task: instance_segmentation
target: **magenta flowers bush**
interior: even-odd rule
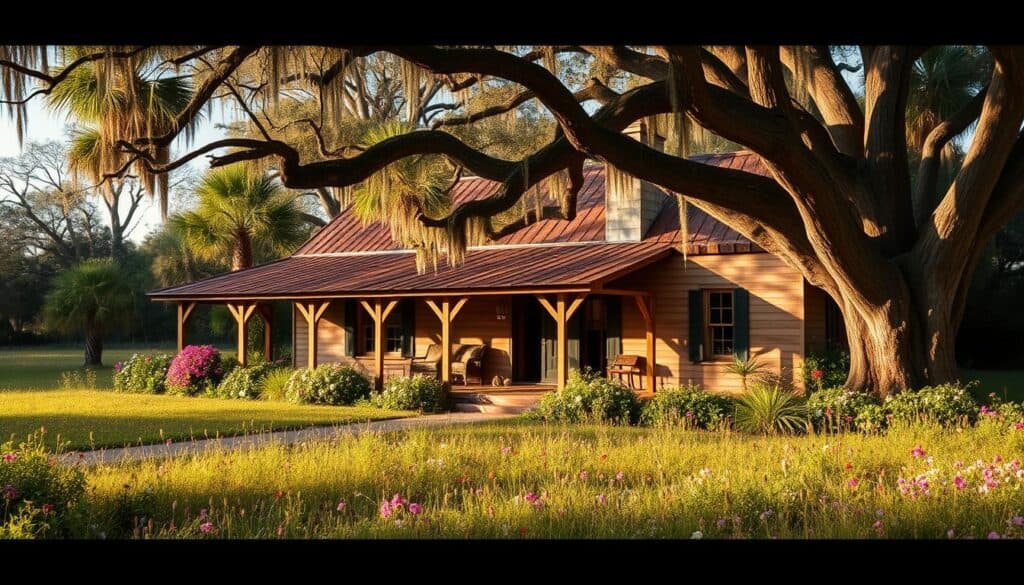
[[[166,385],[168,393],[193,396],[212,391],[220,382],[226,373],[218,349],[210,345],[199,346],[191,345],[185,347],[181,352],[173,358],[167,372]]]

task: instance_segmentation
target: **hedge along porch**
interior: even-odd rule
[[[823,347],[841,340],[831,323],[829,301],[786,264],[697,208],[689,208],[685,243],[675,198],[650,185],[636,180],[608,180],[604,166],[586,166],[573,220],[542,219],[496,238],[491,244],[469,248],[463,265],[451,267],[442,259],[436,270],[417,273],[414,251],[399,248],[386,226],[376,223],[364,225],[348,210],[336,217],[291,257],[238,272],[151,292],[151,298],[182,303],[181,315],[187,315],[190,302],[231,303],[245,309],[235,317],[245,318],[249,307],[273,300],[291,301],[295,365],[358,360],[372,373],[398,373],[407,359],[424,356],[433,343],[452,351],[467,344],[486,344],[480,376],[485,384],[496,376],[520,382],[563,384],[568,370],[587,367],[602,371],[619,353],[636,356],[644,363],[639,387],[647,391],[663,385],[697,383],[715,391],[738,392],[741,381],[723,370],[736,356],[754,355],[769,370],[800,383],[805,346]],[[480,178],[464,178],[450,191],[454,204],[488,196],[498,187]],[[708,163],[760,173],[756,156],[749,153],[701,156]],[[438,375],[453,381],[451,366],[457,355],[440,355]],[[542,193],[541,204],[556,204]]]

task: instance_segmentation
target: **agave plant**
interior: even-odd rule
[[[740,429],[748,432],[765,434],[788,433],[796,432],[806,426],[806,408],[797,395],[783,388],[779,385],[759,382],[746,391],[736,402],[734,416],[734,424]]]
[[[737,355],[732,363],[725,367],[725,372],[731,374],[738,375],[741,379],[742,387],[745,393],[748,389],[747,380],[752,376],[756,375],[762,371],[764,367],[763,363],[759,361],[752,355],[746,358],[742,358]]]

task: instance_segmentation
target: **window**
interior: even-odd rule
[[[735,327],[734,294],[732,290],[704,290],[704,303],[705,345],[709,350],[710,356],[733,356],[735,344]]]
[[[391,313],[386,320],[384,326],[384,352],[394,354],[401,353],[403,336],[401,307],[397,306]],[[363,326],[363,353],[372,354],[375,350],[375,330],[374,321],[366,314],[361,315]]]

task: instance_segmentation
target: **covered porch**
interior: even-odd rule
[[[441,266],[435,273],[418,274],[412,252],[369,253],[300,256],[151,293],[153,299],[178,303],[178,349],[187,344],[189,318],[197,303],[224,303],[236,322],[239,363],[249,363],[247,325],[255,316],[270,324],[270,301],[289,301],[292,306],[293,365],[312,368],[321,362],[361,363],[380,389],[386,377],[432,372],[449,388],[535,385],[546,388],[563,388],[571,368],[604,372],[622,350],[623,305],[636,306],[628,312],[646,334],[645,354],[639,357],[635,389],[648,392],[656,388],[657,361],[654,298],[650,291],[606,286],[675,252],[672,246],[661,244],[616,244],[589,242],[576,244],[483,247],[471,251],[465,264],[454,267]],[[272,357],[271,328],[265,328],[264,355]]]

